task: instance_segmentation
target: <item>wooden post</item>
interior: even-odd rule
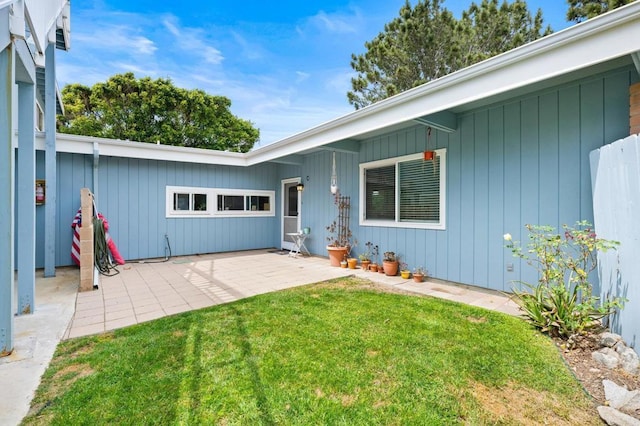
[[[640,83],[637,83],[630,86],[630,135],[639,134],[640,132]]]
[[[93,290],[94,286],[94,252],[93,205],[93,195],[88,188],[81,188],[81,197],[82,223],[79,231],[80,241],[80,291],[86,291]]]

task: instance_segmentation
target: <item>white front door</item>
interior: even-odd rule
[[[295,249],[292,237],[286,234],[290,233],[295,233],[301,231],[301,193],[298,192],[297,185],[301,181],[300,177],[282,180],[282,216],[281,237],[282,241],[281,248],[289,250]]]

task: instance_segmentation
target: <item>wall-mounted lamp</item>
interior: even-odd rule
[[[304,185],[301,181],[300,183],[298,183],[296,187],[298,192],[302,192],[304,189]]]

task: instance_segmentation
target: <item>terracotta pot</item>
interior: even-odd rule
[[[369,270],[371,263],[371,261],[369,260],[363,260],[362,262],[361,260],[362,269],[365,270]]]
[[[424,276],[423,274],[414,274],[413,277],[414,281],[420,283],[418,282],[423,282]]]
[[[404,270],[400,272],[403,279],[409,279],[411,275],[410,271],[406,270]]]
[[[383,265],[378,265],[378,272],[383,274],[384,272],[384,270]]]
[[[347,268],[348,264],[346,260],[345,262],[344,260],[340,262],[340,267],[343,268]]]
[[[330,261],[331,266],[339,267],[341,262],[344,258],[347,253],[347,248],[343,247],[327,246],[328,253]]]
[[[348,258],[347,261],[349,269],[356,269],[357,265],[357,259],[355,258]]]
[[[383,263],[384,273],[388,276],[396,276],[398,272],[398,267],[399,265],[397,261],[383,261]]]
[[[433,160],[436,152],[429,150],[423,152],[424,160]]]

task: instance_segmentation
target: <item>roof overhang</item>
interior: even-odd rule
[[[139,142],[116,140],[103,138],[57,133],[56,138],[56,152],[76,153],[93,155],[96,150],[100,156],[109,156],[190,163],[241,166],[247,166],[247,154],[200,149]],[[36,133],[36,148],[44,151],[45,143],[44,133]]]
[[[299,155],[321,149],[331,149],[357,152],[359,141],[380,134],[422,123],[447,131],[454,131],[455,114],[566,82],[572,81],[636,62],[637,69],[640,62],[640,0],[471,66],[284,139],[245,154],[101,139],[58,134],[58,147],[64,151],[93,153],[93,141],[98,141],[101,155],[108,155],[210,164],[222,164],[246,166],[267,162],[300,163]],[[79,146],[88,142],[92,145],[86,149]]]
[[[251,152],[250,164],[269,161],[280,156],[312,150],[320,146],[346,139],[361,140],[386,130],[415,124],[414,120],[445,111],[458,112],[509,97],[575,78],[579,75],[597,72],[631,62],[631,56],[640,50],[640,2],[635,2],[453,73],[290,137]]]

